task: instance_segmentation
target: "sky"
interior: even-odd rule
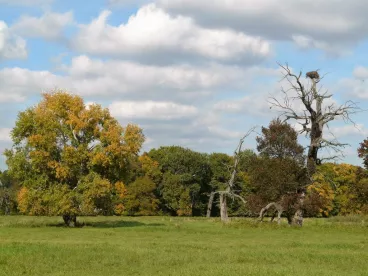
[[[202,152],[223,152],[232,154],[240,138],[253,126],[266,126],[279,115],[278,110],[270,107],[268,101],[272,97],[281,97],[281,90],[286,84],[278,63],[288,63],[293,72],[319,70],[320,74],[325,76],[321,82],[323,90],[334,95],[330,102],[338,106],[347,101],[355,101],[363,109],[368,109],[368,34],[365,0],[314,0],[266,0],[141,0],[91,0],[87,1],[57,0],[0,0],[0,152],[12,146],[10,131],[14,126],[18,113],[40,101],[41,93],[61,89],[82,96],[86,103],[94,102],[106,107],[123,125],[134,123],[142,127],[146,138],[143,150],[170,145],[178,145]],[[368,137],[368,111],[352,115],[355,125],[339,119],[329,125],[329,129],[340,142],[350,144],[344,148],[344,156],[338,161],[361,165],[362,161],[357,156],[358,144]],[[256,149],[255,134],[245,140],[244,148]],[[6,169],[5,158],[1,156],[0,169]],[[306,137],[300,137],[300,142],[306,147]],[[298,130],[298,124],[290,122]],[[326,139],[333,136],[326,133]]]

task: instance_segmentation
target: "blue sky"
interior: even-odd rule
[[[368,29],[363,0],[353,0],[349,2],[316,0],[317,10],[306,0],[285,0],[281,6],[277,0],[201,0],[159,0],[155,1],[99,0],[84,1],[32,0],[0,0],[0,147],[0,151],[11,147],[9,133],[15,122],[17,113],[40,101],[40,92],[60,88],[80,95],[88,102],[95,102],[109,108],[122,124],[130,122],[139,124],[147,137],[144,150],[163,145],[179,145],[205,152],[232,152],[242,134],[254,125],[265,126],[279,114],[274,110],[270,110],[266,100],[271,95],[279,97],[281,88],[285,83],[280,81],[282,76],[277,64],[287,62],[293,70],[306,72],[317,69],[328,74],[323,81],[324,88],[334,95],[335,105],[343,104],[347,100],[358,101],[361,108],[368,109],[368,63]],[[355,153],[359,143],[368,136],[367,115],[367,111],[353,116],[356,125],[346,124],[339,120],[330,125],[331,131],[340,141],[352,145],[344,148],[345,156],[338,162],[362,163]],[[255,149],[254,135],[246,141],[245,147]],[[0,169],[6,169],[3,156],[0,158]],[[307,145],[306,138],[300,137],[302,144]]]

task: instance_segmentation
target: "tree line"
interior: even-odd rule
[[[66,225],[76,225],[78,215],[120,215],[139,216],[144,215],[207,216],[209,197],[216,191],[226,190],[236,157],[238,161],[232,188],[245,201],[239,201],[229,195],[227,203],[229,216],[256,216],[267,203],[279,200],[282,196],[294,193],[304,187],[306,192],[303,208],[305,216],[324,217],[338,215],[368,213],[368,140],[362,141],[357,154],[364,160],[365,168],[348,164],[324,163],[317,166],[311,180],[307,166],[309,154],[298,142],[298,134],[287,122],[275,119],[256,136],[257,150],[245,149],[232,156],[222,153],[201,153],[181,146],[164,146],[141,153],[145,137],[141,128],[132,124],[121,126],[108,110],[97,104],[86,105],[81,97],[62,91],[56,91],[51,93],[45,93],[39,103],[19,113],[15,126],[11,132],[13,147],[5,151],[8,169],[0,174],[0,212],[4,214],[51,215],[62,216]],[[220,197],[217,193],[213,199],[213,203],[210,216],[220,216]]]

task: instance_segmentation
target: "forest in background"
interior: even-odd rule
[[[362,142],[357,153],[364,160],[365,168],[348,164],[324,163],[317,166],[317,171],[313,176],[313,183],[309,185],[306,166],[305,148],[298,143],[298,133],[286,122],[275,119],[261,129],[261,133],[256,137],[257,150],[246,149],[233,156],[222,153],[201,153],[179,146],[164,146],[140,154],[145,138],[143,132],[137,125],[120,126],[107,110],[96,104],[85,106],[82,98],[62,91],[46,93],[39,104],[20,113],[12,133],[13,147],[5,152],[8,169],[0,174],[0,214],[57,215],[63,216],[65,222],[81,215],[118,215],[141,216],[160,215],[183,216],[206,216],[209,197],[212,192],[225,189],[228,183],[235,158],[240,158],[233,190],[238,192],[246,202],[228,199],[228,211],[230,216],[258,216],[259,212],[267,203],[278,200],[281,196],[294,193],[300,188],[307,187],[304,205],[305,216],[316,217],[368,213],[368,185],[367,140]],[[215,196],[211,216],[219,216],[219,197]]]

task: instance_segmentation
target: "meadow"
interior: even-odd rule
[[[357,216],[349,217],[337,217],[326,219],[306,219],[302,228],[288,226],[285,221],[281,226],[267,222],[259,223],[252,219],[233,219],[229,224],[223,224],[216,218],[142,217],[80,217],[79,221],[86,225],[79,228],[67,228],[62,225],[62,218],[56,217],[0,216],[0,275],[79,275],[241,275],[368,275],[368,217]]]

